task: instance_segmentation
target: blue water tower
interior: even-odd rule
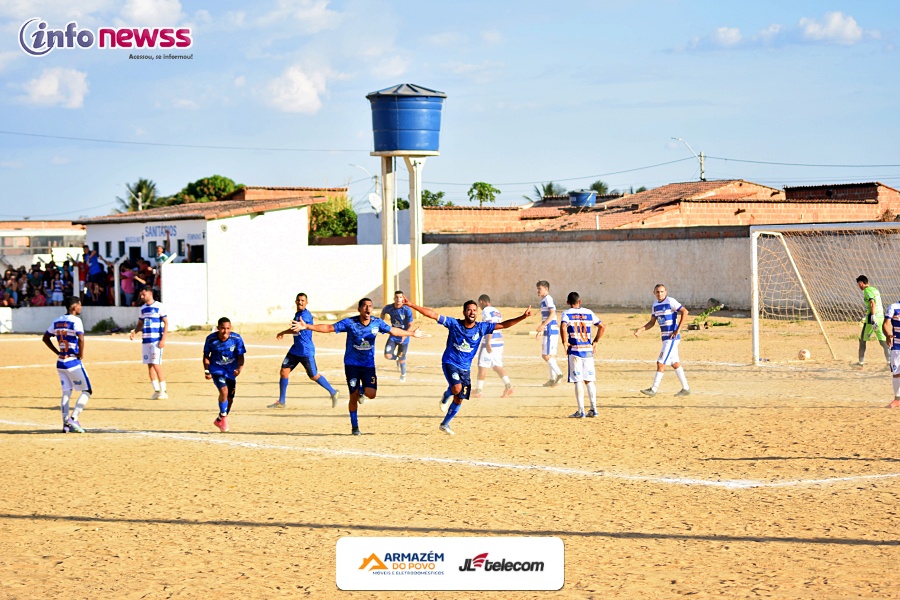
[[[432,156],[438,154],[442,107],[446,94],[438,91],[411,84],[402,84],[367,94],[371,105],[374,140],[374,154],[383,156],[388,155],[419,155]]]
[[[367,94],[371,106],[375,150],[370,155],[382,157],[382,240],[383,272],[382,299],[385,306],[392,300],[392,291],[400,288],[394,245],[395,175],[395,157],[402,157],[409,171],[410,237],[409,298],[414,304],[424,305],[422,257],[421,245],[424,215],[421,201],[422,171],[427,157],[439,155],[439,143],[443,102],[446,97],[445,93],[413,84],[401,84]]]
[[[592,190],[586,190],[574,190],[568,192],[570,206],[579,208],[595,206],[596,200],[596,191]]]

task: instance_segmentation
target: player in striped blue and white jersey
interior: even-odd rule
[[[64,433],[72,432],[85,433],[80,424],[79,418],[92,393],[90,381],[82,362],[84,351],[84,328],[80,316],[82,305],[79,297],[71,296],[66,301],[67,313],[55,320],[44,334],[43,341],[52,352],[57,355],[57,370],[62,388],[61,407]],[[75,391],[81,392],[70,417],[69,413],[71,394]],[[58,348],[51,341],[55,336]]]
[[[675,299],[667,296],[666,287],[662,284],[657,284],[654,288],[654,294],[657,300],[653,305],[651,317],[647,324],[634,330],[635,338],[644,330],[652,328],[654,324],[659,323],[662,340],[662,349],[657,361],[657,370],[653,384],[650,388],[640,391],[647,396],[655,396],[664,374],[665,365],[672,365],[683,388],[674,396],[686,396],[690,394],[690,390],[684,371],[681,366],[678,351],[680,340],[680,330],[688,315],[688,310]]]
[[[568,381],[574,384],[577,407],[577,411],[569,416],[573,418],[596,417],[597,413],[595,380],[596,376],[594,358],[597,343],[604,334],[606,327],[592,310],[581,307],[582,302],[577,292],[570,292],[567,297],[567,304],[571,307],[562,313],[560,321],[560,335],[568,360]],[[584,408],[584,388],[587,388],[591,409],[585,415]],[[592,332],[596,326],[596,334],[592,337]]]
[[[549,381],[545,382],[544,387],[556,387],[563,378],[562,372],[556,361],[556,357],[559,331],[554,300],[549,294],[550,284],[545,280],[541,280],[536,283],[537,293],[541,300],[541,322],[537,328],[538,337],[543,333],[541,357],[548,365],[550,373]]]
[[[900,302],[890,304],[885,314],[885,319],[882,325],[882,329],[890,346],[890,366],[892,374],[892,381],[894,394],[894,398],[887,407],[892,408],[900,408]]]
[[[140,317],[136,328],[130,331],[130,340],[134,339],[137,333],[141,333],[143,364],[147,364],[150,380],[154,391],[152,399],[164,399],[168,398],[165,379],[162,367],[162,357],[168,330],[168,323],[166,310],[162,304],[154,299],[153,290],[150,286],[145,286],[139,293],[139,298],[143,303],[140,309]]]
[[[503,367],[503,353],[504,345],[503,336],[498,329],[491,333],[483,336],[479,348],[477,360],[478,370],[475,390],[472,398],[480,398],[486,376],[487,369],[491,368],[501,379],[505,387],[501,397],[510,397],[513,393],[514,389],[508,376]],[[490,297],[486,294],[481,294],[478,299],[478,305],[482,310],[482,322],[500,323],[503,319],[498,309],[492,306]]]

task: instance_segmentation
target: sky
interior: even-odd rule
[[[66,219],[109,214],[127,194],[125,183],[153,179],[161,196],[175,194],[191,181],[216,174],[253,186],[348,187],[358,212],[366,211],[381,159],[370,156],[373,144],[368,93],[406,82],[445,92],[440,155],[426,160],[422,187],[464,206],[471,183],[484,180],[499,189],[498,205],[523,204],[542,181],[580,190],[599,179],[620,190],[700,179],[699,152],[706,154],[706,179],[739,178],[775,187],[875,180],[900,189],[900,62],[900,3],[892,1],[851,2],[573,1],[554,2],[271,0],[248,3],[225,0],[0,0],[0,219]],[[57,48],[41,56],[28,55],[20,43],[20,31],[27,47],[40,21],[50,30],[64,30],[71,21],[96,35],[100,28],[190,27],[191,48],[162,50],[87,47]],[[132,60],[132,54],[178,54],[190,59]],[[399,166],[397,188],[404,197],[408,186],[405,166]]]

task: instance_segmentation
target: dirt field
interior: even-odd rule
[[[289,343],[273,339],[280,325],[235,327],[250,345],[227,435],[215,430],[215,388],[201,376],[201,332],[172,334],[165,358],[170,400],[153,401],[137,343],[121,335],[88,337],[85,363],[96,391],[81,418],[86,435],[59,433],[59,388],[52,357],[36,336],[0,337],[0,465],[4,474],[0,503],[0,597],[9,598],[405,597],[412,598],[454,597],[449,592],[347,593],[335,588],[334,545],[341,536],[560,536],[566,545],[565,587],[557,592],[457,594],[493,598],[630,598],[695,596],[803,598],[898,597],[900,457],[895,438],[900,411],[884,409],[893,394],[877,345],[869,349],[869,367],[850,368],[856,345],[849,325],[833,339],[846,356],[827,362],[814,323],[788,323],[766,329],[763,354],[783,361],[808,347],[816,360],[749,367],[749,319],[731,319],[733,326],[686,333],[680,349],[693,395],[675,399],[680,384],[670,369],[654,399],[637,392],[651,385],[659,341],[655,331],[634,340],[630,330],[646,321],[647,315],[601,314],[610,329],[600,345],[598,384],[599,419],[567,419],[576,406],[571,384],[542,388],[548,374],[535,340],[524,334],[538,322],[534,316],[507,335],[506,364],[516,388],[513,398],[499,399],[503,385],[490,373],[483,399],[464,402],[451,438],[439,432],[438,397],[445,386],[439,367],[446,331],[429,320],[423,327],[435,337],[413,341],[408,382],[400,384],[393,366],[379,356],[379,397],[360,408],[361,437],[352,437],[345,407],[332,410],[326,392],[299,374],[293,376],[285,411],[265,408],[277,397],[277,371]],[[346,398],[342,367],[343,335],[316,335],[319,368]],[[441,312],[458,316],[458,306]]]

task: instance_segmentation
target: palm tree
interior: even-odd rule
[[[566,193],[566,187],[551,181],[540,185],[534,185],[534,198],[522,195],[524,199],[535,202],[540,202],[544,197],[551,196],[559,196]]]
[[[609,187],[607,183],[601,180],[597,180],[591,184],[590,189],[595,191],[600,196],[609,194],[610,192]]]
[[[125,184],[129,194],[128,198],[117,197],[120,206],[116,209],[116,213],[120,213],[135,212],[142,209],[154,208],[160,205],[160,200],[157,195],[156,184],[152,180],[141,178],[134,184]]]

